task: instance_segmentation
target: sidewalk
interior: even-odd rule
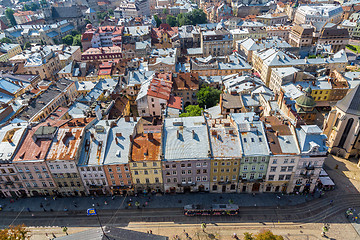
[[[36,197],[15,200],[15,202],[11,203],[10,198],[4,199],[0,199],[0,203],[3,207],[3,211],[28,211],[28,207],[32,211],[52,211],[77,210],[85,210],[94,207],[98,209],[123,209],[128,208],[129,203],[131,203],[131,208],[135,208],[135,202],[138,201],[141,207],[152,208],[181,208],[189,204],[200,204],[209,205],[219,203],[229,203],[229,200],[240,206],[275,206],[298,205],[315,199],[310,195],[286,195],[270,193],[259,193],[254,196],[251,194],[237,194],[239,193],[227,194],[199,193],[192,193],[190,194],[162,195],[157,196],[153,195],[133,197],[126,197],[117,196],[112,201],[112,198],[103,196],[99,197],[77,197],[57,198],[54,200],[50,197]]]

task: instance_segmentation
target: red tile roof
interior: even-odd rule
[[[177,109],[182,110],[182,97],[176,97],[171,95],[169,100],[168,103],[168,107]]]
[[[171,73],[156,73],[154,77],[151,81],[148,91],[148,95],[151,96],[162,99],[169,100],[172,87],[172,77]]]

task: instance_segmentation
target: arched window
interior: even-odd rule
[[[350,118],[347,123],[345,127],[344,131],[339,142],[338,148],[343,148],[345,142],[352,126],[354,121],[354,119],[352,118]]]

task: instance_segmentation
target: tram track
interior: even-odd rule
[[[204,221],[214,222],[241,223],[250,223],[259,224],[259,222],[286,222],[293,225],[304,223],[310,223],[323,222],[330,217],[345,211],[349,207],[360,207],[360,201],[358,194],[350,194],[337,197],[330,206],[330,199],[320,199],[316,201],[311,201],[300,205],[272,207],[240,207],[239,215],[235,216],[184,216],[182,208],[176,208],[154,209],[150,208],[142,209],[124,209],[118,210],[115,215],[114,210],[98,210],[99,217],[103,223],[107,223],[114,226],[136,222],[147,222],[151,225],[151,222],[180,222],[186,224],[194,223]],[[81,211],[61,212],[23,212],[20,214],[17,212],[0,212],[0,225],[5,226],[13,222],[16,216],[15,224],[24,223],[29,226],[45,226],[49,223],[56,225],[60,225],[66,223],[75,226],[97,226],[98,224],[95,218],[87,216],[85,210]]]

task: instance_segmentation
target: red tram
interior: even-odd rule
[[[187,216],[196,216],[203,215],[201,216],[212,215],[238,215],[239,213],[239,206],[234,204],[214,204],[210,206],[196,205],[192,204],[194,205],[186,205],[184,208],[184,214]]]

